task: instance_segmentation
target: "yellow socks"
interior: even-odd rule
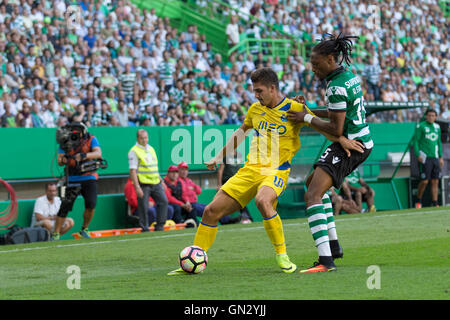
[[[276,254],[286,253],[286,248],[282,222],[277,212],[275,215],[269,218],[265,218],[263,222],[267,234],[274,247]],[[199,226],[197,230],[193,244],[200,247],[206,251],[210,248],[215,240],[217,233],[218,229],[217,225],[213,226],[200,222]]]
[[[277,212],[274,216],[264,219],[263,223],[267,234],[274,247],[276,254],[286,253],[286,247],[285,240],[282,223],[280,216],[279,216]]]
[[[218,226],[217,225],[213,226],[200,222],[199,226],[197,230],[193,244],[202,248],[206,252],[211,246],[215,240],[218,228]]]

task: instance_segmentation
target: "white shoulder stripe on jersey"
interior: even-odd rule
[[[349,132],[348,137],[348,139],[353,140],[356,138],[364,136],[370,134],[370,131],[368,126],[366,126],[358,132],[356,133],[350,134]]]
[[[367,142],[363,142],[364,145],[366,149],[370,149],[373,148],[374,145],[373,140],[371,140]]]
[[[370,134],[370,132],[369,127],[365,127],[357,133],[352,134],[348,134],[348,139],[353,140]],[[374,146],[372,138],[370,141],[363,142],[364,145],[366,149],[370,149]]]
[[[334,103],[329,103],[328,106],[329,109],[335,109],[339,110],[346,109],[347,105],[348,104],[344,101],[340,102]]]
[[[345,88],[344,87],[336,86],[332,86],[327,89],[326,95],[329,97],[329,96],[338,95],[346,96],[347,98],[347,92]]]

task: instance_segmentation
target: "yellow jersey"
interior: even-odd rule
[[[257,102],[251,105],[247,113],[244,124],[254,129],[254,134],[245,165],[260,168],[269,168],[275,170],[285,170],[291,168],[291,159],[298,151],[301,145],[299,135],[300,129],[309,123],[295,123],[288,120],[287,113],[288,110],[299,112],[305,111],[314,115],[307,107],[291,99],[285,97],[278,105],[272,108],[264,106]]]

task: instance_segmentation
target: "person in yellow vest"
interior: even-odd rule
[[[149,223],[147,214],[148,208],[148,199],[150,195],[156,203],[157,218],[156,220],[155,231],[163,230],[167,216],[168,201],[162,184],[162,180],[159,173],[157,156],[155,150],[148,143],[149,138],[146,130],[140,129],[137,133],[137,142],[130,150],[128,154],[130,178],[135,188],[137,196],[139,222],[140,226],[144,232],[149,231]]]

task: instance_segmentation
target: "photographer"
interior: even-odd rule
[[[96,171],[98,168],[98,160],[102,160],[102,152],[96,137],[88,133],[87,128],[83,123],[78,122],[74,122],[59,129],[57,133],[57,140],[60,146],[57,161],[60,166],[66,166],[66,186],[62,196],[62,203],[57,215],[54,234],[52,236],[53,240],[58,240],[60,236],[60,230],[68,214],[72,209],[75,201],[79,194],[83,196],[85,203],[85,209],[83,215],[83,224],[79,236],[86,238],[90,238],[88,227],[91,220],[94,214],[97,198],[97,185],[98,175]]]

